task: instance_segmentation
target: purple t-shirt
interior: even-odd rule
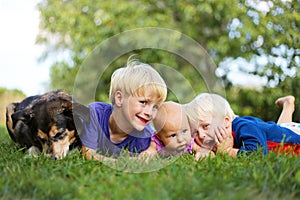
[[[84,130],[80,137],[82,144],[87,147],[95,150],[102,155],[118,157],[121,151],[125,150],[129,151],[132,155],[135,153],[139,153],[145,150],[150,146],[151,136],[154,131],[149,124],[141,131],[134,131],[127,136],[123,141],[118,143],[114,143],[110,140],[109,123],[109,119],[113,109],[112,105],[107,103],[99,102],[95,102],[88,105],[90,112],[90,123],[84,123]]]
[[[160,154],[160,152],[165,153],[167,153],[164,150],[165,147],[163,143],[158,139],[156,135],[154,135],[151,137],[151,141],[155,142],[156,144],[156,149]],[[193,153],[192,147],[194,142],[194,138],[192,138],[190,144],[180,153],[187,153],[187,152],[191,154]]]

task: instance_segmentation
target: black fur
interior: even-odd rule
[[[51,145],[64,137],[67,131],[75,131],[75,141],[73,138],[69,148],[70,150],[74,148],[79,148],[81,144],[76,126],[79,126],[82,120],[89,122],[89,108],[74,101],[71,95],[62,90],[55,90],[42,95],[38,95],[25,98],[24,100],[18,103],[12,103],[7,106],[6,113],[6,125],[11,139],[22,147],[29,148],[33,146],[37,147],[41,151],[45,151],[49,154],[55,154],[52,150]],[[54,135],[50,133],[54,126],[56,131]],[[43,138],[38,132],[42,132]],[[51,155],[55,157],[57,155]]]

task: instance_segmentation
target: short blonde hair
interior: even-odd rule
[[[190,102],[186,104],[183,106],[185,111],[189,118],[190,119],[195,122],[202,121],[207,117],[223,117],[228,116],[233,120],[236,116],[230,105],[226,99],[221,96],[217,94],[203,93],[202,93],[197,96]]]
[[[126,67],[120,68],[113,73],[111,77],[111,81],[109,97],[112,104],[114,105],[115,101],[114,96],[117,91],[121,91],[125,96],[135,95],[139,96],[143,96],[148,88],[151,90],[157,95],[156,97],[160,103],[161,102],[165,101],[167,94],[167,87],[165,82],[158,72],[152,68],[149,64],[142,63],[135,59],[129,59]]]

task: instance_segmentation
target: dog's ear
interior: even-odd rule
[[[90,120],[90,109],[86,106],[83,105],[79,103],[74,102],[76,103],[73,103],[73,114],[74,118],[78,118],[84,121],[88,124],[89,124]]]
[[[87,107],[79,103],[73,103],[73,117],[76,128],[79,135],[82,135],[84,132],[84,124],[89,124],[90,122],[90,109]]]
[[[83,120],[87,123],[89,123],[90,119],[90,111],[88,107],[76,102],[74,102],[64,99],[60,99],[60,103],[63,109],[62,110],[63,114],[66,116],[73,117],[78,119]]]
[[[23,109],[25,110],[20,110],[12,114],[13,127],[14,126],[15,126],[17,121],[20,120],[24,122],[26,124],[28,124],[35,116],[34,112],[32,111],[34,110],[28,109]]]
[[[16,104],[17,103],[12,103],[6,106],[6,127],[10,136],[15,143],[16,141],[14,134],[14,126],[15,128],[14,123],[12,117],[13,113],[15,112]]]

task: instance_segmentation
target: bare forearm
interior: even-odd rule
[[[86,159],[91,160],[97,160],[103,162],[108,161],[112,162],[116,161],[116,159],[109,157],[107,157],[98,153],[94,150],[86,147],[84,145],[82,148],[82,153]]]
[[[237,154],[239,150],[240,149],[234,148],[229,148],[227,151],[228,156],[231,157],[236,158]]]
[[[156,143],[155,143],[151,141],[150,145],[145,151],[141,152],[139,156],[140,158],[145,157],[153,157],[157,154]]]
[[[192,147],[193,147],[193,151],[195,152],[195,160],[197,161],[203,159],[203,158],[211,156],[211,157],[215,157],[215,156],[214,152],[209,149],[201,147],[195,143],[194,143]]]

